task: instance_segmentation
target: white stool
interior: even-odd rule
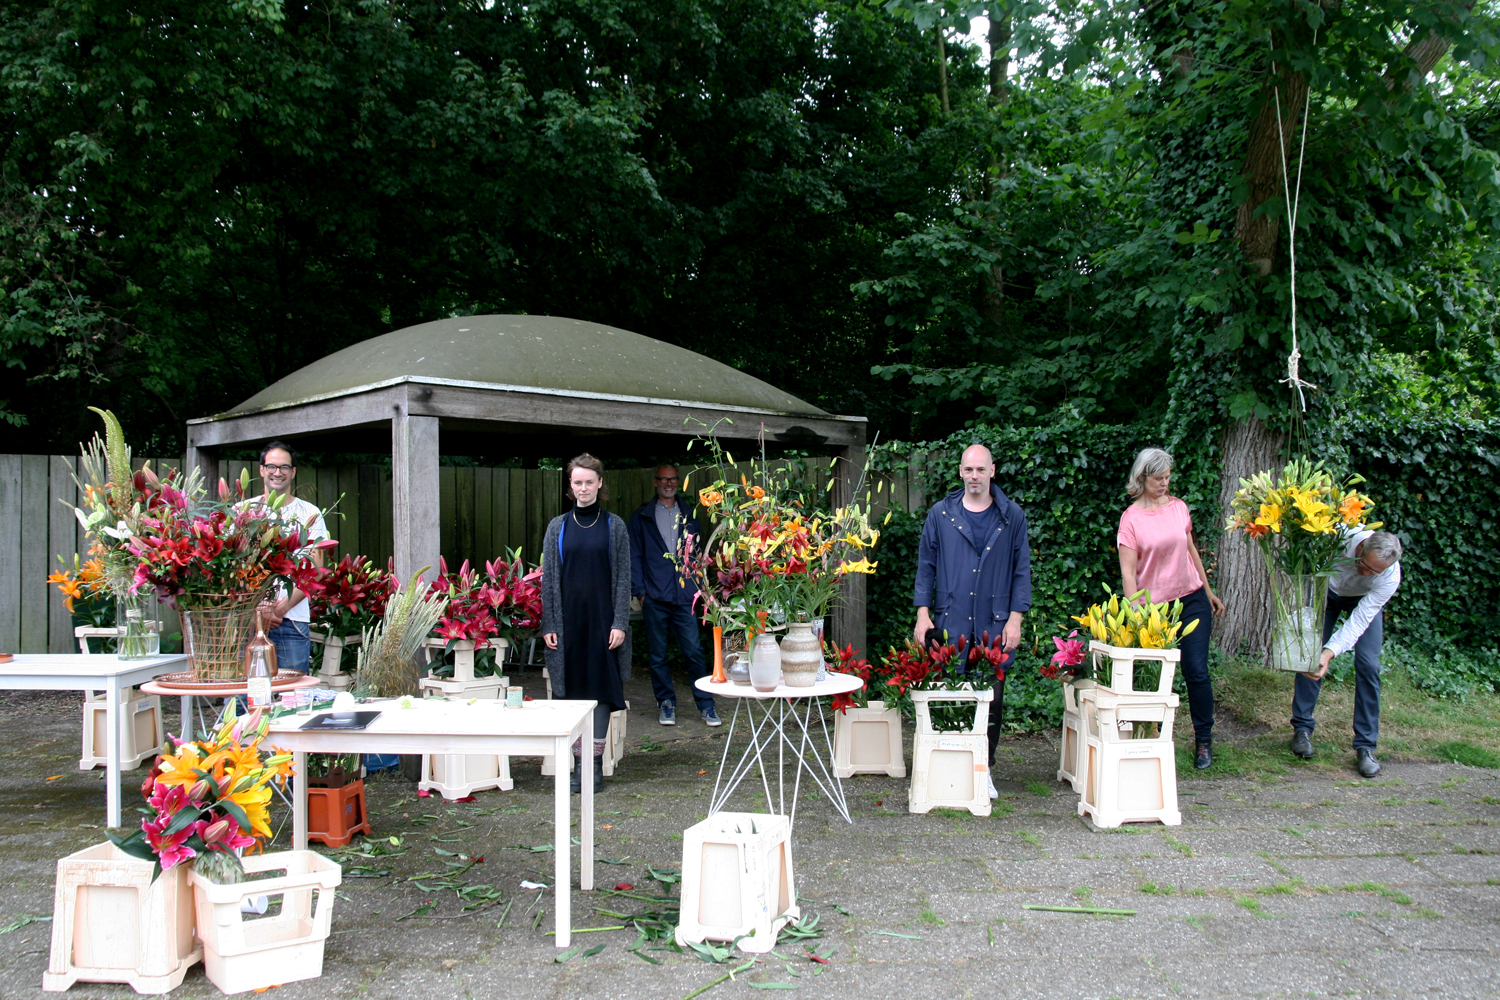
[[[910,813],[925,813],[936,807],[966,809],[976,816],[990,816],[987,722],[987,705],[993,698],[993,690],[948,691],[944,690],[912,690],[916,727],[908,808]],[[932,704],[968,703],[974,712],[974,721],[959,732],[937,732],[932,728],[930,708]]]
[[[1090,651],[1093,658],[1093,671],[1097,686],[1121,694],[1137,694],[1152,693],[1162,696],[1171,694],[1176,669],[1181,657],[1181,649],[1149,649],[1129,647],[1117,647],[1095,640],[1090,641]],[[1154,661],[1160,664],[1159,678],[1154,691],[1138,690],[1135,686],[1135,664],[1139,661]],[[1106,684],[1096,680],[1104,674],[1102,668],[1105,660],[1109,661],[1110,682]]]
[[[465,798],[479,791],[494,789],[510,791],[515,787],[507,755],[423,754],[421,764],[421,774],[418,785],[420,791],[438,792],[446,800]],[[423,698],[443,696],[462,701],[473,699],[494,700],[503,698],[509,678],[498,676],[465,681],[423,677],[419,682],[419,690]]]
[[[122,748],[121,770],[135,769],[144,761],[154,760],[165,741],[165,735],[160,696],[141,695],[135,688],[122,691],[118,709]],[[79,769],[84,770],[107,766],[107,737],[107,700],[103,691],[86,691],[82,709],[82,745]],[[117,634],[116,629],[79,626],[73,630],[84,655],[93,655],[88,647],[88,638],[114,638]]]
[[[1158,822],[1171,826],[1182,825],[1176,786],[1176,760],[1172,732],[1179,696],[1121,695],[1097,687],[1079,694],[1087,765],[1085,786],[1077,810],[1079,816],[1088,815],[1099,828],[1115,828],[1125,823]],[[1157,737],[1137,738],[1133,734],[1137,723],[1157,724],[1160,728]]]
[[[630,703],[626,700],[624,709],[611,713],[606,738],[605,752],[602,758],[602,772],[604,776],[613,776],[617,763],[626,753],[626,741]],[[544,755],[542,760],[540,773],[544,776],[555,776],[555,762],[552,755]],[[549,672],[544,666],[541,671],[547,700],[552,700],[552,691]],[[568,764],[568,773],[572,772],[572,757]]]
[[[1081,678],[1063,683],[1064,713],[1059,767],[1056,780],[1068,782],[1074,792],[1082,792],[1084,778],[1086,774],[1083,733],[1084,727],[1079,700],[1079,692],[1097,687],[1093,679]]]
[[[317,675],[322,684],[336,691],[348,690],[352,685],[354,679],[352,675],[341,670],[343,649],[358,645],[361,641],[361,636],[353,635],[342,637],[335,637],[323,632],[311,631],[310,638],[313,643],[322,643],[323,651]]]
[[[859,774],[881,774],[898,778],[907,776],[902,735],[902,719],[899,710],[886,708],[883,701],[872,699],[864,709],[856,707],[834,712],[834,766],[837,777],[843,779]]]
[[[731,941],[751,935],[737,944],[746,953],[765,954],[773,949],[782,926],[799,917],[790,848],[790,823],[787,817],[769,814],[720,812],[684,831],[680,918],[674,937],[679,946],[706,940]]]

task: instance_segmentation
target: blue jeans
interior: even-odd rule
[[[642,612],[649,652],[648,662],[657,704],[671,703],[675,706],[677,698],[667,659],[669,633],[674,634],[685,660],[690,684],[707,675],[708,671],[702,651],[697,619],[688,605],[659,602],[647,597],[642,600]],[[694,699],[700,711],[714,707],[713,697],[692,687]]]
[[[1181,641],[1180,669],[1187,690],[1190,712],[1197,744],[1211,743],[1214,719],[1215,705],[1208,665],[1210,640],[1213,622],[1212,608],[1207,596],[1206,588],[1201,588],[1182,598],[1183,608],[1180,619],[1184,628],[1195,619],[1199,624],[1193,632]]]
[[[290,670],[305,674],[310,673],[310,623],[287,619],[270,630],[267,635],[277,650],[277,665],[279,670]]]
[[[1381,680],[1380,655],[1383,643],[1383,615],[1377,614],[1355,644],[1355,693],[1353,719],[1353,749],[1374,749],[1378,739]],[[1313,715],[1322,685],[1298,672],[1295,676],[1295,690],[1292,709],[1292,724],[1294,729],[1312,732],[1315,726]],[[1331,638],[1341,613],[1352,612],[1360,598],[1340,596],[1330,592],[1327,597],[1323,637],[1324,644]]]

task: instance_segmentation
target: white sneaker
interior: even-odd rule
[[[992,777],[987,779],[988,781],[988,794],[991,799],[999,799],[999,794],[994,784]]]

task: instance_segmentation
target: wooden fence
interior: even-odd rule
[[[59,568],[59,555],[71,565],[73,553],[86,554],[88,542],[75,516],[59,499],[78,504],[81,498],[73,477],[79,464],[76,456],[0,455],[0,652],[76,652],[71,620],[61,595],[45,578]],[[529,562],[537,561],[547,522],[566,508],[564,474],[557,470],[443,466],[439,468],[440,550],[452,569],[467,558],[478,563],[519,548]],[[348,554],[366,555],[382,566],[394,552],[390,470],[374,465],[300,466],[294,492],[329,512],[327,528],[340,545],[330,553],[332,562]],[[652,469],[622,469],[605,474],[610,493],[606,508],[626,518],[653,494]],[[891,497],[907,508],[920,505],[920,497],[910,492],[905,475],[898,475],[876,497],[878,515]],[[827,459],[805,459],[803,480],[821,490],[828,480]],[[257,477],[254,462],[227,462],[225,478],[237,478],[244,468]],[[158,471],[182,465],[181,457],[149,459]]]

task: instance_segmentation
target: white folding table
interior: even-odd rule
[[[299,728],[322,713],[283,716],[272,722],[266,743],[294,753],[293,848],[307,848],[306,753],[433,754],[552,756],[566,762],[575,739],[592,740],[593,701],[571,700],[530,701],[517,708],[507,707],[503,700],[482,699],[471,704],[433,699],[383,699],[357,706],[359,711],[378,711],[382,714],[363,730],[306,730]],[[568,947],[571,935],[570,905],[570,780],[568,768],[559,766],[554,777],[554,874],[556,947]],[[593,889],[594,817],[593,784],[585,771],[580,798],[580,890]]]
[[[817,699],[860,690],[864,682],[854,675],[827,672],[824,680],[809,687],[790,687],[783,684],[766,693],[747,685],[713,682],[707,677],[695,681],[696,688],[717,698],[734,699],[735,705],[709,810],[710,815],[722,810],[737,787],[755,767],[759,770],[768,810],[777,811],[794,823],[802,774],[806,772],[824,793],[841,817],[852,823],[840,780],[832,764],[832,741]],[[789,814],[787,808],[784,773],[785,757],[788,749],[798,762]],[[775,742],[779,795],[773,800],[763,755]],[[747,743],[726,778],[725,769],[730,760],[737,730],[747,734]],[[814,735],[812,723],[814,711],[823,736],[822,748]]]
[[[172,654],[137,660],[120,660],[112,654],[16,654],[10,662],[0,663],[0,689],[85,691],[102,689],[106,692],[107,794],[107,825],[112,828],[121,826],[120,762],[122,758],[119,713],[122,691],[149,681],[158,676],[179,671],[187,666],[189,659],[186,654]]]

